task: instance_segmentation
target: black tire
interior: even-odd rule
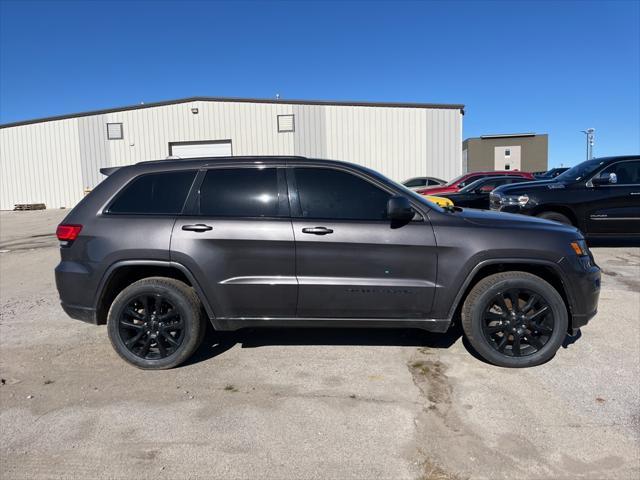
[[[483,359],[497,366],[516,368],[530,367],[544,363],[553,357],[561,345],[566,336],[568,328],[568,314],[563,299],[556,289],[543,279],[527,272],[514,271],[491,275],[481,280],[474,286],[465,299],[461,314],[464,333],[470,344]]]
[[[558,222],[567,225],[573,226],[573,223],[568,217],[561,213],[552,211],[546,211],[548,212],[543,212],[536,215],[539,218]]]
[[[107,322],[108,335],[114,349],[127,362],[141,369],[169,369],[181,364],[191,356],[201,343],[206,329],[205,317],[202,313],[201,302],[193,289],[182,282],[174,279],[161,277],[150,277],[138,281],[127,287],[117,295],[109,310]]]

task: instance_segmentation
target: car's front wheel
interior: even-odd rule
[[[573,226],[573,222],[565,215],[561,213],[553,211],[547,211],[535,215],[540,218],[553,221],[567,225]]]
[[[562,297],[554,287],[540,277],[526,272],[514,271],[491,275],[479,281],[472,289],[465,300],[462,310],[462,324],[464,332],[471,345],[485,360],[496,365],[506,367],[527,367],[541,364],[553,357],[565,338],[568,327],[568,313]]]
[[[161,277],[151,277],[135,282],[120,292],[111,305],[107,318],[108,335],[115,350],[123,359],[137,367],[144,369],[167,369],[177,366],[189,358],[201,343],[206,326],[199,299],[193,289],[184,283],[174,279]]]

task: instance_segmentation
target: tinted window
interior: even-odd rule
[[[626,184],[640,184],[640,159],[635,161],[628,161],[616,163],[604,169],[601,173],[615,173],[617,177],[617,184],[623,185]]]
[[[486,180],[486,184],[484,184],[481,186],[489,185],[493,187],[494,189],[502,185],[523,181],[523,179],[516,177],[512,177],[506,176],[504,177],[487,181]]]
[[[458,184],[458,187],[463,187],[479,179],[484,178],[484,176],[482,175],[473,175],[475,176],[471,176],[468,178],[463,182]]]
[[[587,176],[591,175],[593,173],[602,165],[603,161],[599,159],[593,159],[581,163],[569,169],[556,178],[560,181],[579,181]]]
[[[494,189],[499,185],[501,185],[505,183],[506,182],[502,182],[499,180],[489,180],[491,181],[486,181],[482,183],[479,187],[484,189],[485,191],[489,189],[489,188]]]
[[[446,183],[445,186],[452,186],[457,185],[460,180],[466,176],[466,174],[463,174]]]
[[[352,174],[329,169],[313,168],[297,168],[295,173],[302,214],[304,218],[333,219],[381,220],[387,218],[387,202],[391,195],[370,183]]]
[[[490,187],[495,188],[499,185],[506,183],[504,178],[481,178],[468,184],[459,191],[463,193],[473,192],[481,188],[486,188]]]
[[[524,182],[531,181],[530,179],[519,177],[507,177],[500,185],[504,184],[519,183]]]
[[[408,181],[404,183],[404,185],[410,188],[423,186],[426,184],[430,184],[429,181],[425,181],[425,179],[417,178],[409,180]]]
[[[181,212],[183,206],[196,173],[195,171],[176,171],[144,175],[137,178],[125,187],[108,209],[109,213],[146,214],[176,214]]]
[[[205,216],[258,217],[274,217],[279,216],[279,197],[277,169],[240,168],[238,169],[212,169],[207,172],[200,189],[200,214]]]

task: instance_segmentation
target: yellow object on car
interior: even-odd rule
[[[447,198],[430,195],[426,195],[426,198],[430,201],[442,207],[452,207],[454,204],[451,200]]]

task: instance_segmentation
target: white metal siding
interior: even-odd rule
[[[16,203],[44,203],[50,208],[75,205],[83,196],[82,171],[80,160],[80,146],[76,118],[57,121],[0,129],[0,209],[12,209]]]
[[[15,203],[45,203],[49,208],[72,207],[81,199],[85,188],[92,188],[103,178],[99,171],[101,167],[125,165],[147,160],[163,159],[169,156],[169,142],[231,140],[234,155],[299,155],[348,161],[371,167],[398,181],[411,177],[428,175],[448,179],[462,173],[462,113],[455,109],[286,104],[203,101],[189,102],[31,124],[0,129],[1,209],[12,209]],[[295,115],[295,132],[278,132],[277,115]],[[123,140],[107,140],[106,123],[123,123]],[[198,108],[198,114],[192,114],[192,108]]]
[[[232,156],[232,145],[230,141],[223,141],[225,142],[203,143],[194,144],[190,143],[180,144],[173,144],[171,147],[171,156],[182,159],[195,158],[220,157]]]

